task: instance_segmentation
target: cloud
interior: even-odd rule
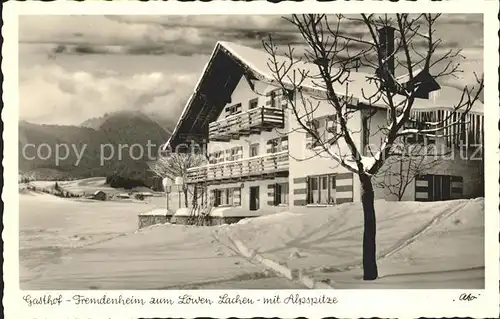
[[[177,27],[182,28],[188,26],[193,28],[202,29],[206,28],[213,30],[249,30],[266,31],[273,30],[278,31],[295,30],[289,23],[285,21],[281,15],[191,15],[177,16],[173,15],[155,16],[148,15],[134,16],[130,15],[126,16],[114,16],[106,16],[109,20],[132,24],[137,24],[160,25],[167,28]]]
[[[173,54],[187,56],[198,54],[209,54],[217,41],[231,41],[255,47],[261,48],[261,42],[271,34],[278,45],[297,44],[304,42],[299,35],[296,27],[278,15],[207,15],[177,16],[173,15],[155,16],[144,15],[114,16],[25,16],[20,18],[20,42],[38,42],[51,43],[53,54],[95,54],[160,55]],[[450,47],[482,46],[482,16],[475,14],[465,15],[461,14],[444,14],[438,21],[436,35],[443,38],[443,45]],[[370,39],[368,31],[358,16],[347,15],[342,21],[340,31],[354,38]],[[336,14],[327,17],[332,27],[338,20]],[[352,44],[352,49],[359,49],[360,45]]]
[[[232,41],[256,48],[262,49],[261,41],[271,33],[275,42],[282,48],[290,42],[298,48],[297,52],[303,52],[304,44],[293,26],[279,16],[262,15],[258,16],[241,15],[211,16],[56,16],[21,16],[19,26],[20,42],[35,43],[24,47],[20,55],[20,114],[22,119],[40,123],[78,124],[91,117],[119,110],[140,110],[151,113],[163,114],[174,119],[178,117],[186,100],[191,93],[201,70],[196,61],[206,62],[217,40]],[[450,79],[446,84],[460,86],[473,83],[472,71],[482,72],[483,63],[482,58],[483,28],[481,15],[443,15],[437,28],[436,35],[444,40],[442,48],[465,48],[466,59],[461,62],[464,72],[459,79]],[[367,38],[367,31],[359,21],[347,20],[340,29],[354,38]],[[45,57],[33,59],[44,65],[23,65],[23,52],[30,57],[36,55]],[[358,50],[363,46],[351,45],[349,49]],[[46,60],[47,54],[52,55],[56,60]],[[99,71],[91,65],[99,65]],[[185,56],[181,63],[179,56]],[[332,23],[337,17],[331,17]]]
[[[73,16],[21,16],[19,26],[19,37],[21,42],[30,42],[34,41],[43,42],[72,42],[76,43],[87,42],[94,44],[113,45],[136,43],[184,41],[196,45],[202,41],[196,29],[188,26],[181,27],[165,28],[160,25],[137,23],[124,23],[106,18],[105,16]]]
[[[51,124],[79,124],[87,119],[104,113],[125,110],[137,110],[149,113],[165,114],[174,118],[178,116],[196,81],[197,74],[168,74],[155,72],[121,76],[104,72],[97,74],[83,71],[69,72],[57,65],[50,65],[46,66],[37,66],[24,70],[20,75],[20,118],[31,122]]]
[[[271,32],[283,41],[295,38],[296,30],[279,16],[265,16],[228,15],[224,16],[23,16],[20,20],[20,42],[29,43],[52,43],[52,54],[129,54],[133,55],[142,54],[175,54],[187,56],[197,54],[209,54],[217,41],[251,41],[253,46],[260,45],[262,39],[267,37],[267,32]]]
[[[88,43],[80,43],[76,44],[72,43],[66,43],[52,44],[47,52],[50,56],[54,57],[58,55],[88,55],[95,54],[118,55],[165,55],[172,54],[182,56],[207,55],[211,53],[215,44],[216,43],[205,43],[202,45],[195,46],[181,42],[181,43],[164,44],[156,42],[157,43],[144,43],[125,45],[103,45]],[[45,47],[40,47],[41,50],[47,51]]]

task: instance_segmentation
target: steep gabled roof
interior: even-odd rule
[[[271,85],[277,85],[272,72],[268,67],[269,55],[264,51],[229,42],[217,42],[209,61],[205,67],[193,93],[190,97],[166,146],[173,146],[182,143],[184,139],[181,135],[191,134],[189,140],[198,137],[206,136],[208,131],[208,123],[215,120],[227,103],[241,76],[245,75]],[[388,107],[381,100],[375,103],[366,98],[377,92],[377,86],[371,81],[374,75],[362,72],[350,72],[347,79],[342,83],[335,83],[334,88],[339,95],[353,97],[361,103],[373,105],[382,108]],[[461,90],[451,87],[443,87],[429,99],[418,99],[413,106],[414,110],[450,109],[460,100]],[[306,78],[300,88],[305,92],[311,94],[324,94],[325,90],[321,86],[321,79]],[[301,61],[289,72],[290,76],[293,71],[309,72],[311,76],[318,74],[317,64]],[[483,104],[478,100],[470,112],[483,115]],[[284,62],[289,64],[289,58],[282,56],[277,56],[278,62]]]

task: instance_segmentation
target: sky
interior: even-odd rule
[[[58,15],[54,16],[21,16],[19,22],[19,59],[20,119],[35,123],[77,125],[90,118],[101,116],[105,113],[127,110],[141,111],[175,122],[179,116],[201,73],[217,41],[229,41],[262,49],[262,41],[270,34],[280,47],[290,44],[303,49],[304,42],[294,26],[280,16],[267,15],[253,16],[246,15],[204,16],[96,16],[70,16]],[[442,50],[462,48],[464,57],[460,61],[463,72],[456,78],[443,79],[445,85],[460,87],[474,84],[473,72],[483,73],[483,30],[482,15],[444,14],[436,25],[436,35],[442,39]],[[341,24],[341,32],[349,36],[365,38],[368,32],[361,24],[352,21]]]

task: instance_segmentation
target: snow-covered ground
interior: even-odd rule
[[[20,193],[20,214],[19,218],[20,228],[20,246],[21,282],[38,276],[45,266],[62,262],[68,252],[83,246],[117,237],[127,232],[133,232],[137,227],[137,214],[151,209],[151,205],[140,203],[101,202],[78,199],[65,199],[50,195],[31,192]]]
[[[379,280],[371,283],[362,282],[360,264],[362,233],[362,212],[359,204],[345,204],[332,208],[310,208],[244,220],[237,224],[212,227],[197,227],[174,225],[159,225],[137,232],[137,214],[162,206],[165,202],[106,202],[59,198],[51,195],[23,192],[20,196],[20,239],[21,289],[88,289],[241,288],[304,288],[299,284],[279,278],[256,262],[249,261],[239,255],[232,240],[237,239],[263,256],[285,264],[292,268],[301,268],[318,280],[328,281],[336,288],[387,288],[480,288],[484,286],[484,207],[482,199],[432,203],[396,202],[377,201],[376,205],[378,224]]]
[[[206,289],[241,288],[268,288],[279,289],[304,288],[299,284],[290,282],[263,269],[257,264],[250,263],[215,238],[214,228],[199,228],[171,225],[155,226],[137,233],[138,214],[164,205],[164,201],[158,203],[152,198],[142,202],[98,201],[60,198],[47,194],[23,191],[20,195],[20,279],[21,289],[151,289],[174,288]]]
[[[238,224],[225,227],[222,231],[228,236],[243,242],[250,250],[254,250],[264,257],[286,265],[292,269],[303,269],[316,280],[327,282],[337,288],[484,288],[484,203],[483,199],[425,203],[411,202],[387,202],[382,200],[376,202],[377,222],[377,244],[379,271],[380,278],[373,282],[365,282],[361,280],[362,211],[360,205],[355,203],[341,205],[334,208],[316,208],[298,212],[287,212],[261,218],[245,220]]]

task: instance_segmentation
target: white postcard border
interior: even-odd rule
[[[4,37],[2,70],[4,75],[2,119],[4,123],[4,186],[2,196],[5,206],[3,219],[4,261],[4,303],[6,318],[29,317],[65,318],[92,317],[186,317],[207,316],[218,317],[241,316],[290,317],[305,316],[310,318],[327,316],[346,317],[413,317],[417,316],[442,317],[462,316],[481,317],[497,316],[499,311],[499,245],[498,240],[499,226],[499,154],[498,147],[500,143],[498,130],[499,106],[497,86],[498,80],[498,36],[499,24],[497,20],[498,1],[479,1],[450,1],[436,2],[424,1],[391,3],[378,1],[317,3],[313,2],[272,4],[263,2],[253,3],[239,3],[223,1],[210,3],[108,2],[53,2],[47,3],[11,2],[4,4],[2,36]],[[19,230],[17,181],[18,161],[17,156],[18,122],[18,56],[17,49],[18,27],[18,15],[23,14],[155,14],[161,12],[168,14],[278,14],[302,12],[342,12],[346,13],[367,12],[421,12],[423,5],[428,12],[470,13],[484,13],[484,32],[485,98],[486,111],[485,125],[485,150],[486,154],[485,169],[485,219],[486,285],[484,290],[339,290],[327,291],[319,290],[281,291],[277,290],[217,291],[202,290],[186,291],[77,291],[29,292],[19,290]],[[146,299],[152,296],[176,297],[185,294],[211,296],[216,301],[218,296],[225,293],[260,298],[264,295],[272,296],[277,293],[284,297],[297,293],[304,297],[324,294],[338,299],[338,304],[317,304],[312,307],[287,304],[251,306],[247,305],[213,305],[209,307],[177,305],[158,307],[133,305],[127,306],[77,306],[66,303],[58,307],[28,307],[21,297],[28,294],[41,295],[45,293],[62,294],[64,299],[70,299],[77,294],[100,297],[104,294],[142,297]],[[466,302],[457,300],[462,293],[471,293],[479,296],[477,300]]]

